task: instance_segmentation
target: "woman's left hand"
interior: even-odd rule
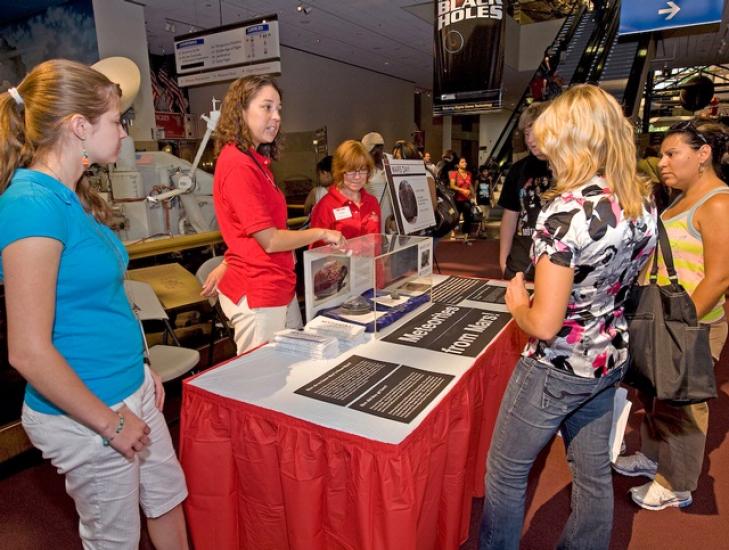
[[[154,383],[155,395],[155,405],[157,409],[162,413],[163,409],[165,398],[165,392],[163,384],[159,375],[150,367],[150,374],[152,378]]]
[[[217,296],[217,287],[227,269],[227,265],[224,261],[210,272],[202,286],[201,296],[208,297]]]
[[[506,305],[513,316],[515,311],[524,306],[529,307],[530,299],[525,283],[524,274],[519,272],[509,281],[505,296]]]

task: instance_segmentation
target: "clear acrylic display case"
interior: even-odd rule
[[[306,312],[307,322],[319,314],[333,318],[364,325],[367,331],[377,333],[431,300],[433,264],[433,240],[428,237],[376,234],[372,234],[347,241],[343,247],[325,246],[304,251],[304,269]]]

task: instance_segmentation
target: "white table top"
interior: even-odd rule
[[[277,350],[270,344],[199,376],[189,383],[194,386],[224,397],[276,411],[329,428],[390,444],[397,444],[404,440],[440,402],[475,362],[475,358],[450,355],[419,348],[390,343],[380,340],[374,340],[351,349],[334,359],[328,360],[300,360],[294,355]],[[349,408],[328,403],[293,393],[298,389],[325,373],[348,357],[354,354],[372,359],[401,364],[420,369],[453,375],[454,377],[442,392],[409,424],[383,418]],[[395,330],[432,305],[427,304],[388,328],[387,332]],[[484,304],[464,304],[460,305],[484,309]]]

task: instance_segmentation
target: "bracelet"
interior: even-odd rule
[[[102,443],[105,447],[109,446],[116,436],[118,434],[123,430],[125,423],[125,418],[121,413],[117,413],[119,418],[119,421],[114,434],[109,438],[102,437]]]

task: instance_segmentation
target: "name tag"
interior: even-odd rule
[[[349,206],[342,207],[333,209],[334,216],[336,221],[340,221],[342,220],[351,218],[352,214],[351,210]]]

